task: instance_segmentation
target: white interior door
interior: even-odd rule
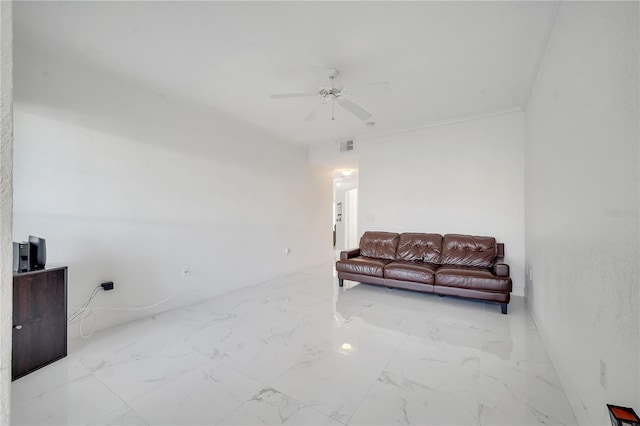
[[[346,248],[355,248],[359,246],[357,227],[357,209],[358,189],[356,188],[345,192],[345,209],[344,214],[345,222]]]

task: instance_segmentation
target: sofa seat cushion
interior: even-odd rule
[[[478,267],[450,266],[446,265],[440,268],[436,271],[435,282],[436,286],[456,287],[469,289],[502,292],[510,292],[512,288],[512,282],[510,278],[506,277],[496,277],[488,268]]]
[[[379,259],[360,256],[346,260],[339,260],[336,264],[336,269],[338,272],[342,272],[372,276],[383,277],[383,268],[393,260]]]
[[[384,271],[384,277],[386,278],[404,281],[409,281],[427,284],[434,284],[437,266],[422,262],[423,261],[403,261],[395,261],[385,266]]]

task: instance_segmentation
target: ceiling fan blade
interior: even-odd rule
[[[364,95],[374,93],[387,93],[390,89],[390,85],[388,81],[381,81],[377,82],[374,82],[362,85],[352,86],[345,89],[344,92],[349,94],[358,95]]]
[[[307,121],[314,121],[322,106],[325,103],[323,98],[323,101],[315,106],[310,113],[306,116],[304,120]]]
[[[352,114],[361,120],[365,121],[373,115],[361,107],[345,98],[339,98],[338,101],[339,105]]]
[[[272,99],[291,98],[307,97],[311,97],[317,95],[316,93],[284,93],[282,94],[274,94],[270,95],[271,100]]]

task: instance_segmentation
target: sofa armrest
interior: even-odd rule
[[[351,258],[356,257],[360,255],[360,248],[355,248],[357,249],[352,249],[340,252],[340,260],[347,260]]]
[[[507,264],[502,263],[498,263],[494,265],[494,275],[498,276],[499,277],[509,277],[510,273],[509,265]]]

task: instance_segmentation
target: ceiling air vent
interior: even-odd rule
[[[340,152],[353,151],[354,147],[354,140],[350,139],[352,140],[345,140],[340,142]]]

